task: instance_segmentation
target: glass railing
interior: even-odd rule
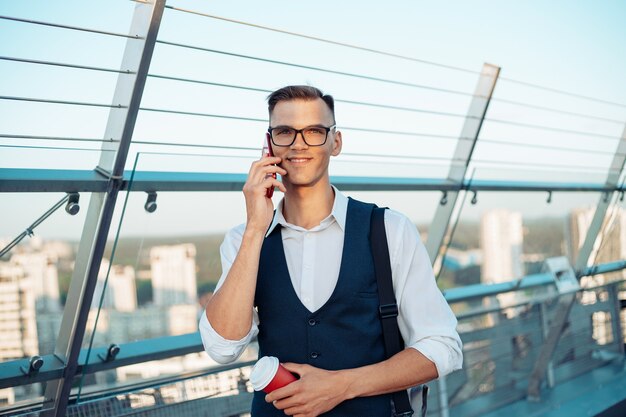
[[[459,314],[459,332],[464,344],[464,367],[445,378],[445,392],[441,392],[441,382],[430,382],[429,412],[435,415],[472,416],[482,415],[512,402],[526,399],[527,383],[557,307],[558,293],[547,291],[555,285],[549,278],[541,285],[543,298],[518,305],[516,309],[484,307],[480,310]],[[201,408],[214,409],[215,415],[244,416],[248,413],[252,390],[249,383],[250,362],[221,366],[207,367],[200,355],[186,355],[168,360],[148,361],[97,372],[85,377],[80,402],[69,407],[67,415],[88,415],[97,411],[107,416],[141,412],[146,415],[159,415],[164,412],[191,415]],[[625,284],[621,281],[582,290],[570,314],[571,319],[563,334],[547,372],[546,383],[548,387],[565,384],[577,377],[618,360],[623,354],[623,344],[616,335],[616,331],[623,331],[611,316],[619,307],[615,295]],[[460,288],[446,292],[452,305],[477,299],[484,306],[484,296]],[[589,387],[573,386],[570,398],[589,391]],[[483,286],[482,294],[490,293],[489,286]],[[548,401],[544,407],[552,407]]]
[[[0,259],[0,363],[24,359],[37,363],[37,357],[50,356],[54,353],[74,267],[78,247],[90,197],[90,193],[82,193],[78,202],[79,211],[74,215],[68,214],[65,209],[76,210],[76,205],[70,208],[67,203],[59,205],[64,196],[57,193],[0,193],[0,215],[4,220],[0,249],[4,249],[12,240],[18,244]],[[3,404],[16,404],[40,398],[45,385],[37,383],[10,387],[0,390]],[[50,213],[39,226],[32,223],[39,218],[54,207],[59,207]],[[14,240],[15,236],[24,236],[19,243]],[[29,368],[26,363],[23,367],[28,374]]]
[[[466,416],[478,416],[518,400],[526,401],[528,384],[540,351],[550,330],[550,323],[560,305],[557,292],[541,291],[541,297],[512,308],[497,308],[493,310],[488,307],[490,303],[481,300],[484,307],[482,313],[475,311],[457,315],[459,322],[459,331],[464,344],[464,368],[446,377],[446,402],[442,404],[440,394],[441,384],[433,384],[431,409],[434,415],[442,415],[442,408],[448,408],[451,415]],[[615,295],[624,282],[594,288],[579,293],[578,301],[573,306],[567,326],[560,338],[557,348],[547,369],[546,386],[550,388],[607,364],[623,356],[623,340],[614,336],[617,329],[624,329],[612,318],[620,306]],[[577,395],[583,395],[585,390],[581,388]],[[589,293],[595,296],[592,301]]]
[[[479,191],[474,195],[473,191],[465,194],[460,214],[454,226],[444,258],[439,280],[445,288],[481,283],[493,283],[517,279],[526,275],[540,272],[545,259],[556,256],[567,256],[574,262],[589,226],[580,222],[589,214],[593,217],[594,208],[600,197],[601,193],[530,192],[501,192]]]

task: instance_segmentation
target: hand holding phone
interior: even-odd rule
[[[274,156],[270,142],[270,138],[269,135],[266,135],[266,139],[263,144],[262,157],[268,156],[272,157]],[[272,186],[266,190],[266,197],[271,199],[273,195],[274,191],[274,187]],[[267,175],[271,175],[275,180],[276,178],[276,173],[272,173]]]

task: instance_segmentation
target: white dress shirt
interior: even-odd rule
[[[430,260],[416,228],[405,215],[393,210],[385,210],[385,226],[389,249],[393,284],[399,310],[398,321],[399,328],[407,347],[415,348],[434,363],[440,377],[462,367],[462,344],[456,329],[457,320],[436,284]],[[337,283],[341,261],[347,212],[348,198],[334,187],[335,199],[331,214],[318,225],[308,230],[287,222],[282,213],[284,199],[279,204],[268,234],[279,224],[283,227],[281,232],[288,269],[293,287],[304,306],[312,312],[321,307],[330,297]],[[226,340],[214,330],[208,320],[205,313],[201,316],[199,327],[204,346],[208,354],[219,363],[228,363],[237,359],[258,332],[259,317],[253,310],[253,322],[249,333],[240,340]],[[243,224],[230,230],[226,235],[220,249],[223,272],[215,290],[222,285],[238,252],[245,228]]]

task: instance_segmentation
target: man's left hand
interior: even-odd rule
[[[348,382],[344,373],[340,371],[329,371],[313,367],[306,364],[284,363],[283,365],[287,370],[300,376],[300,379],[272,392],[265,397],[265,401],[273,403],[276,408],[284,411],[286,415],[298,417],[315,417],[332,409],[342,402],[347,399]]]

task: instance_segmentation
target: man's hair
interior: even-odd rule
[[[291,86],[287,86],[279,89],[270,94],[267,98],[268,102],[268,109],[270,117],[277,103],[281,101],[302,100],[313,100],[320,98],[324,101],[330,110],[334,121],[335,120],[334,107],[334,100],[332,96],[324,93],[317,88],[311,86],[301,85],[295,85]]]

